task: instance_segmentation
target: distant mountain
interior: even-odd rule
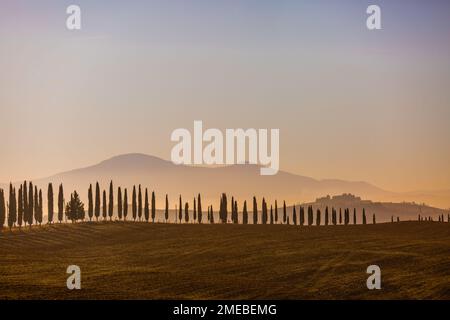
[[[133,185],[141,184],[143,188],[148,187],[150,191],[155,190],[157,197],[157,205],[162,207],[165,194],[169,194],[171,204],[175,203],[181,193],[183,200],[190,201],[200,192],[205,203],[211,203],[216,205],[222,192],[235,196],[241,204],[244,200],[250,201],[254,195],[259,198],[265,197],[269,201],[285,199],[289,204],[313,201],[317,198],[326,195],[335,195],[345,193],[357,194],[365,199],[371,199],[375,201],[406,201],[427,202],[430,197],[423,197],[419,194],[401,194],[389,192],[365,182],[354,182],[338,180],[318,180],[281,171],[275,176],[260,176],[259,166],[246,164],[220,167],[199,167],[180,165],[176,165],[171,162],[156,157],[143,154],[124,154],[101,162],[95,165],[57,174],[47,178],[32,181],[45,190],[48,183],[52,182],[55,186],[63,182],[66,199],[73,190],[77,190],[85,201],[87,197],[87,190],[90,183],[94,184],[98,181],[103,189],[108,189],[109,182],[113,180],[115,191],[119,185],[130,190]],[[441,198],[445,198],[446,206],[450,203],[448,195],[440,195],[438,199],[434,198],[432,204],[437,205],[443,202]]]

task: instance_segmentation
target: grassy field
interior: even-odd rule
[[[54,225],[2,232],[0,236],[0,299],[244,299],[450,299],[450,223],[405,222],[362,226],[299,227],[276,225],[184,225],[111,222]],[[366,286],[366,267],[372,264],[380,265],[382,273],[382,290],[369,291]],[[66,267],[73,264],[80,266],[82,274],[82,290],[69,291],[66,287]]]

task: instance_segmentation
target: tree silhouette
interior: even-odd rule
[[[308,209],[308,226],[314,225],[313,224],[313,210],[312,206],[309,206]]]
[[[245,199],[243,209],[243,218],[242,223],[244,224],[248,224],[248,219],[247,204]]]
[[[342,212],[340,207],[339,212],[339,224],[342,224]]]
[[[219,215],[222,223],[227,223],[228,216],[228,212],[227,197],[225,193],[223,193],[221,197],[220,213]]]
[[[84,219],[84,205],[81,201],[77,192],[75,191],[71,195],[71,199],[69,203],[68,202],[65,209],[65,213],[68,219],[72,221],[72,223],[76,222],[77,220]],[[105,205],[106,203],[106,192],[104,193],[105,197]]]
[[[329,213],[328,206],[326,206],[325,213],[325,226],[328,226],[329,224]]]
[[[48,214],[48,222],[49,224],[53,223],[54,209],[54,203],[53,188],[52,183],[49,183],[48,186],[47,198]],[[20,195],[19,198],[19,209],[21,206],[23,211],[22,196],[23,195]],[[20,220],[20,224],[21,226],[21,222]],[[21,194],[21,193],[22,192],[18,193]]]
[[[19,229],[21,228],[23,221],[24,212],[23,201],[23,187],[24,186],[20,185],[18,193],[18,210],[17,223],[19,227]]]
[[[344,214],[345,215],[344,218],[345,225],[348,225],[350,220],[349,213],[349,209],[347,209],[349,208],[345,209]]]
[[[239,220],[238,219],[238,207],[237,200],[235,200],[234,203],[234,223],[237,224],[238,224]]]
[[[118,195],[117,193],[118,201],[117,209],[118,211],[118,216],[119,220],[122,220],[123,213],[123,209],[122,194],[121,188],[119,185],[118,190]]]
[[[188,223],[189,221],[189,206],[187,201],[185,204],[185,222]]]
[[[63,219],[64,209],[64,195],[63,186],[64,185],[60,184],[58,194],[58,219],[59,223],[61,223]]]
[[[274,222],[273,208],[271,204],[270,209],[270,224],[273,224]]]
[[[193,203],[193,223],[195,223],[197,219],[197,210],[196,203],[196,199],[194,196]]]
[[[362,215],[363,225],[366,225],[367,222],[366,215],[364,207],[363,210]]]
[[[283,205],[283,223],[286,223],[287,216],[286,203],[284,200]]]
[[[335,209],[334,208],[333,206],[332,208],[332,223],[333,225],[337,225],[337,214]]]
[[[107,218],[107,199],[106,190],[103,190],[103,199],[102,212],[103,220],[106,220]]]
[[[373,224],[376,224],[376,217],[374,213],[373,216]]]
[[[321,225],[321,213],[320,209],[317,209],[316,216],[316,225],[319,226]]]
[[[136,192],[136,188],[137,187],[133,186],[132,199],[132,213],[133,221],[135,221],[137,216],[137,207]]]
[[[263,196],[262,203],[262,224],[266,224],[267,222],[268,215],[267,210],[267,205],[264,197]]]
[[[112,220],[114,205],[114,196],[113,183],[111,180],[109,190],[109,198],[108,211],[108,215],[111,222]]]
[[[356,212],[356,208],[354,208],[353,217],[353,224],[356,225],[357,223]]]
[[[25,226],[28,222],[28,194],[27,183],[28,182],[24,181],[22,192],[23,200],[23,222]]]
[[[11,230],[14,225],[15,225],[17,217],[17,205],[15,193],[15,189],[12,186],[12,184],[10,184],[9,200],[8,221],[8,226],[10,230]]]
[[[305,220],[305,216],[304,207],[300,206],[299,212],[300,214],[300,226],[304,226]]]
[[[213,224],[214,224],[214,216],[213,207],[211,204],[210,211],[210,223]]]
[[[148,193],[148,189],[146,187],[145,191],[145,195],[144,208],[144,216],[147,223],[149,220],[149,216],[150,212],[149,205]]]
[[[6,208],[5,203],[4,190],[2,189],[0,189],[0,229],[3,229],[4,223],[5,225],[6,215]]]
[[[35,216],[34,216],[36,223],[38,223],[39,217],[39,206],[38,191],[37,186],[35,186],[34,199],[34,212]]]
[[[168,196],[166,193],[165,202],[165,220],[166,224],[169,218],[169,205]]]
[[[152,191],[151,208],[151,215],[153,224],[155,222],[156,212],[156,206],[155,193],[156,192]]]
[[[128,208],[129,204],[128,203],[128,199],[127,188],[125,188],[124,193],[124,201],[123,214],[124,220],[125,222],[128,214]]]
[[[294,225],[297,225],[297,221],[296,208],[294,203],[293,207],[292,220]]]
[[[198,217],[198,221],[200,225],[202,222],[202,214],[203,214],[202,212],[201,197],[199,192],[198,197],[197,205]]]
[[[179,199],[179,215],[178,217],[179,223],[182,223],[182,199],[180,194]]]
[[[258,213],[256,197],[253,197],[253,224],[258,224]]]
[[[40,189],[39,188],[38,206],[38,212],[36,221],[40,224],[38,225],[41,226],[43,219],[43,199],[42,190]]]
[[[32,182],[30,182],[28,192],[29,192],[28,197],[28,207],[27,222],[30,227],[33,223],[34,211],[34,199],[33,186]]]
[[[142,202],[142,198],[141,185],[139,185],[138,190],[138,220],[141,221],[142,217],[143,210]]]
[[[88,213],[89,221],[92,221],[93,213],[93,197],[92,184],[90,184],[88,191]]]
[[[97,222],[98,220],[98,219],[100,216],[100,209],[101,205],[100,194],[100,187],[98,181],[96,184],[95,205],[95,209],[94,211]]]
[[[278,211],[277,200],[275,200],[275,223],[278,224]]]

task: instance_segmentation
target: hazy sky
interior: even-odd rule
[[[118,154],[140,152],[169,159],[172,145],[169,134],[178,127],[192,128],[193,120],[203,120],[205,127],[230,128],[280,128],[280,167],[284,170],[317,178],[335,178],[367,181],[389,190],[400,191],[450,188],[450,1],[379,0],[365,1],[274,1],[255,0],[201,1],[178,0],[144,1],[37,1],[0,0],[0,182],[43,177],[58,172],[92,164]],[[66,7],[76,3],[82,8],[82,31],[68,31],[65,26]],[[368,31],[365,25],[368,4],[381,5],[383,31]]]

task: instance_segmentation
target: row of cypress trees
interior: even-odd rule
[[[73,222],[80,220],[85,220],[86,213],[89,220],[113,220],[115,203],[117,204],[117,219],[122,220],[127,220],[131,200],[131,215],[132,221],[150,221],[155,222],[156,214],[156,203],[154,190],[149,196],[148,189],[142,190],[141,185],[133,186],[130,202],[128,196],[128,189],[117,188],[117,201],[115,202],[113,182],[109,183],[109,192],[100,189],[99,183],[95,183],[95,192],[91,183],[88,190],[88,207],[86,212],[83,204],[80,199],[79,195],[75,190],[71,195],[70,201],[65,204],[63,185],[59,185],[57,204],[57,216],[55,216],[53,186],[51,182],[48,186],[47,196],[48,212],[48,223],[52,223],[56,220],[60,222],[69,220]],[[297,209],[295,204],[292,208],[292,215],[288,215],[285,200],[282,207],[282,217],[279,213],[277,200],[269,209],[265,198],[262,199],[261,216],[258,215],[258,204],[255,196],[253,199],[253,224],[275,224],[279,223],[297,225],[335,225],[342,224],[346,225],[351,224],[350,209],[339,209],[339,214],[335,208],[325,208],[323,216],[320,209],[316,209],[315,214],[312,206],[305,207],[301,206]],[[0,189],[0,229],[4,226],[7,211],[8,213],[7,224],[9,228],[16,226],[20,227],[36,223],[40,225],[43,220],[43,207],[42,190],[25,181],[19,188],[17,197],[15,188],[10,183],[9,202],[5,198],[4,191]],[[179,223],[186,222],[203,223],[203,215],[201,195],[193,199],[192,217],[190,216],[189,203],[183,203],[181,194],[179,198],[178,207],[174,221]],[[219,219],[221,223],[239,224],[239,213],[237,200],[231,197],[231,215],[228,211],[229,206],[227,196],[224,192],[220,198]],[[241,224],[249,224],[247,201],[244,201],[243,206]],[[212,206],[208,206],[206,219],[207,223],[214,223],[214,214]],[[164,217],[165,222],[169,222],[169,204],[168,195],[166,195]],[[362,224],[367,224],[366,209],[362,209]],[[353,212],[352,223],[357,224],[357,214],[355,208]],[[372,223],[376,224],[376,215],[372,214]],[[439,216],[439,221],[444,221],[444,217]],[[419,221],[423,220],[419,215]],[[448,218],[450,222],[450,213]]]

